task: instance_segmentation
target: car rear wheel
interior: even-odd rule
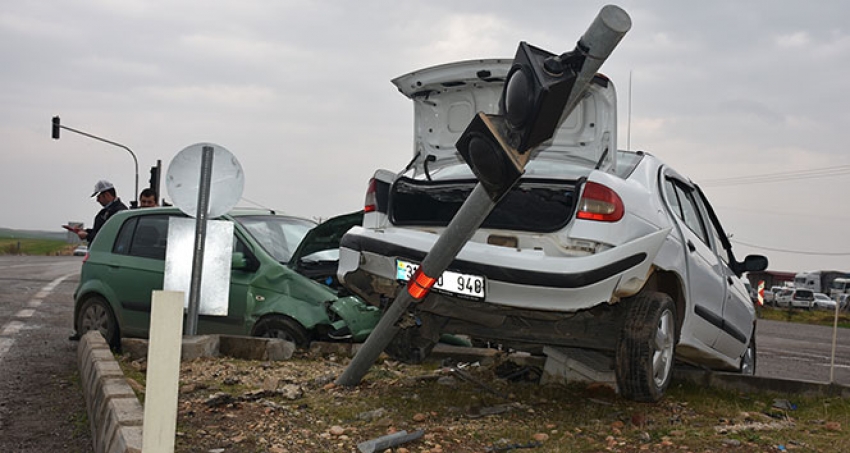
[[[90,296],[85,300],[81,306],[77,316],[77,331],[81,336],[90,331],[96,330],[100,332],[109,345],[114,349],[120,346],[118,331],[119,332],[118,326],[113,312],[107,301],[99,296]]]
[[[675,307],[672,300],[667,294],[656,292],[643,292],[623,302],[629,305],[625,324],[617,347],[615,371],[617,382],[620,392],[624,397],[638,401],[651,402],[658,401],[663,395],[671,380],[674,360],[674,350],[677,339]]]
[[[300,348],[305,348],[309,346],[310,342],[310,336],[308,331],[299,323],[293,319],[283,316],[274,315],[261,318],[255,325],[252,332],[253,336],[268,338],[276,338],[290,341]]]
[[[755,330],[754,330],[751,337],[750,342],[741,359],[741,363],[739,371],[742,375],[755,375],[756,367],[756,347]]]

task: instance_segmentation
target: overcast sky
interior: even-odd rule
[[[140,188],[148,185],[149,169],[159,158],[165,167],[182,148],[203,141],[224,146],[238,158],[245,172],[244,206],[255,204],[302,216],[324,218],[361,208],[368,179],[378,167],[398,171],[412,156],[412,106],[389,81],[415,69],[462,59],[512,56],[519,40],[559,53],[571,49],[606,2],[526,1],[288,1],[284,0],[196,1],[42,0],[6,2],[0,8],[0,197],[0,227],[55,230],[68,221],[90,222],[100,207],[90,195],[97,179],[112,180],[125,203],[133,199],[134,163],[128,151],[63,130],[59,141],[50,138],[50,118],[61,115],[62,124],[126,145],[138,155]],[[850,110],[850,3],[839,1],[656,1],[619,1],[632,18],[633,27],[601,69],[619,87],[619,148],[646,149],[702,185],[736,246],[736,254],[760,253],[769,256],[772,270],[850,269]],[[748,175],[774,175],[746,181]]]

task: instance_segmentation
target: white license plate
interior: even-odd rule
[[[463,274],[447,270],[443,272],[442,276],[436,282],[432,289],[438,291],[452,294],[467,298],[478,300],[484,299],[485,295],[485,277],[475,275]],[[397,280],[409,281],[420,264],[400,260],[396,260],[397,274],[396,276]]]

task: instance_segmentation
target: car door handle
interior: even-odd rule
[[[694,252],[696,249],[694,243],[690,240],[687,241],[687,246],[690,252]]]

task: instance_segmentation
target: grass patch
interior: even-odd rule
[[[777,321],[826,326],[831,327],[834,325],[835,313],[831,310],[807,310],[795,308],[784,308],[764,306],[760,309],[759,316],[761,319],[765,319]],[[839,311],[838,326],[844,328],[850,328],[850,314],[846,311]]]
[[[69,244],[65,241],[49,239],[19,238],[0,237],[0,255],[70,255],[77,244]]]

